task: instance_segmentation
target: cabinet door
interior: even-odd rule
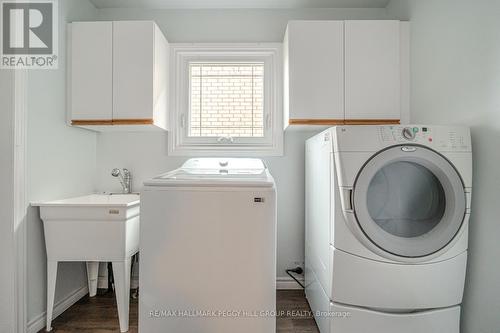
[[[76,22],[71,24],[70,29],[71,33],[70,46],[70,96],[71,120],[112,120],[112,22]]]
[[[168,129],[168,101],[167,97],[168,91],[169,70],[168,66],[169,62],[169,46],[168,42],[163,34],[156,24],[154,26],[154,40],[155,38],[154,47],[154,81],[153,86],[154,92],[153,96],[154,116],[153,116],[155,125],[166,130]]]
[[[363,119],[400,119],[400,44],[399,21],[385,21],[345,21],[345,114],[346,120],[352,119],[356,120]]]
[[[153,116],[153,86],[154,36],[154,23],[150,21],[118,21],[113,23],[113,120],[152,120]]]
[[[285,59],[287,75],[288,93],[288,109],[290,122],[296,119],[344,119],[344,92],[343,87],[344,83],[343,56],[343,21],[291,21],[288,25],[286,38],[288,59]]]

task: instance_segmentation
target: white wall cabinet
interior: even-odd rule
[[[69,77],[69,107],[71,124],[99,131],[114,129],[125,130],[168,129],[167,99],[168,85],[168,42],[156,24],[151,21],[116,21],[114,22],[75,22],[70,24]]]
[[[409,37],[405,22],[390,20],[364,21],[289,21],[284,41],[285,85],[284,103],[285,125],[325,125],[399,123],[402,111],[406,113],[408,101],[408,62],[407,41]]]
[[[311,119],[317,120],[326,119],[344,119],[344,56],[343,52],[344,32],[344,23],[340,21],[289,21],[284,41],[285,63],[285,73],[289,76],[285,78],[285,91],[287,91],[285,101],[286,116],[290,116],[290,120],[297,121]]]
[[[354,120],[365,119],[400,119],[400,67],[400,36],[399,21],[345,21],[345,118]]]
[[[71,76],[69,92],[70,96],[71,119],[86,120],[108,120],[112,119],[113,96],[112,92],[113,82],[113,72],[112,65],[113,61],[112,38],[112,22],[79,22],[71,24],[71,40],[68,44],[70,48],[69,52],[71,64],[70,66]]]

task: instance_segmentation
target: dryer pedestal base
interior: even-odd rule
[[[380,333],[459,333],[460,321],[460,306],[455,306],[438,309],[417,311],[415,312],[387,312],[336,303],[331,301],[314,275],[311,270],[309,276],[311,279],[306,287],[306,295],[320,332],[323,333],[359,333],[363,332]]]
[[[330,303],[330,329],[329,333],[357,333],[361,332],[382,333],[399,333],[403,332],[408,333],[459,333],[460,313],[460,306],[409,313],[387,313],[355,307],[333,303]]]

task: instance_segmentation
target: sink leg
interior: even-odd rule
[[[90,297],[94,297],[96,295],[97,291],[98,274],[99,262],[86,262],[87,273],[88,283],[89,295]]]
[[[120,328],[120,332],[127,332],[129,329],[129,308],[130,286],[131,264],[131,259],[130,257],[121,262],[112,262],[113,273],[115,285],[115,289],[117,304]]]
[[[47,332],[52,330],[51,324],[53,315],[53,311],[55,291],[56,282],[57,274],[57,269],[58,261],[47,261],[47,293],[46,326],[46,330]]]

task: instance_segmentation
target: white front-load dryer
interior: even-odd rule
[[[317,320],[328,332],[335,327],[343,332],[355,332],[362,328],[377,327],[377,319],[386,324],[372,332],[397,332],[402,323],[408,325],[407,332],[458,332],[459,318],[465,278],[472,170],[470,135],[466,127],[416,126],[343,126],[330,129],[307,141],[309,155],[317,155],[320,150],[314,146],[321,145],[324,157],[329,152],[329,183],[328,216],[311,212],[322,205],[306,199],[306,248],[306,293],[313,308],[324,309],[327,305],[330,316],[333,309],[349,308],[353,316],[326,320],[318,315]],[[315,188],[324,188],[326,171],[323,176],[308,175],[306,198],[314,196]],[[317,225],[328,226],[328,247],[324,235],[319,247]],[[314,161],[305,164],[310,168]]]

